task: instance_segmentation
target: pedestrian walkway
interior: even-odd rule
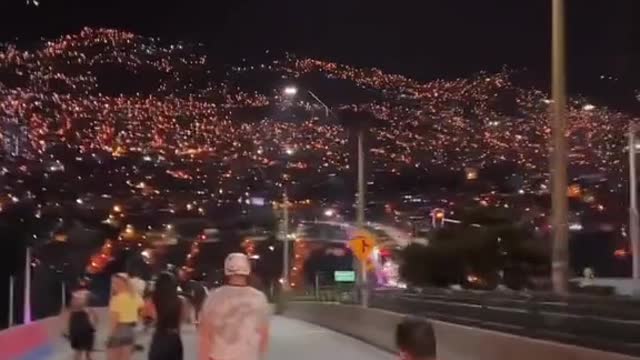
[[[276,316],[272,320],[272,332],[268,360],[295,360],[299,359],[310,360],[338,360],[345,359],[388,360],[395,359],[392,355],[355,339],[318,326],[296,320]],[[185,326],[182,332],[185,351],[185,360],[197,359],[197,334],[194,326]],[[97,346],[98,350],[94,355],[94,360],[101,360],[106,358],[104,351],[104,335],[102,331],[98,335]],[[65,347],[56,353],[52,360],[67,360],[72,358],[70,350]],[[146,351],[136,353],[135,360],[146,360]],[[141,341],[147,350],[150,336],[144,336]]]

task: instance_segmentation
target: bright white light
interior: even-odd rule
[[[328,217],[333,217],[335,215],[335,211],[332,209],[328,209],[324,211],[324,215]]]
[[[378,246],[375,246],[373,250],[372,256],[374,260],[374,261],[379,262],[380,256],[380,250]]]
[[[275,247],[271,245],[272,246],[270,246],[267,248],[271,251],[274,251]]]
[[[148,259],[149,259],[151,255],[149,250],[147,249],[143,251],[142,250],[141,254],[143,258]]]
[[[284,90],[284,94],[287,96],[293,96],[297,95],[298,91],[297,87],[293,86],[286,86]]]
[[[481,280],[480,279],[477,275],[471,274],[467,276],[467,281],[470,283],[475,283]]]
[[[585,104],[582,109],[585,111],[591,111],[595,109],[595,106],[591,104]]]
[[[84,203],[83,199],[79,198],[77,198],[76,201],[76,203],[82,205]]]
[[[256,254],[252,255],[250,255],[249,258],[255,260],[256,260],[260,259],[260,255]]]
[[[295,149],[290,147],[287,147],[285,150],[286,154],[290,156],[294,154],[295,153]]]
[[[572,223],[571,225],[570,223],[569,230],[572,231],[580,231],[584,228],[583,227],[580,223]]]

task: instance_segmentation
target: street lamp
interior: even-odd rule
[[[285,291],[289,289],[289,256],[290,258],[289,251],[289,204],[288,195],[285,189],[283,196],[283,225],[282,229],[283,253],[283,288]]]
[[[286,86],[284,90],[284,94],[287,96],[296,96],[298,92],[298,88],[294,86]]]
[[[568,294],[568,259],[569,255],[568,242],[568,222],[567,175],[566,102],[565,16],[565,0],[553,0],[552,5],[552,114],[551,122],[552,134],[551,168],[552,196],[551,220],[553,237],[552,250],[552,281],[554,292],[561,294]]]
[[[295,149],[291,147],[287,147],[285,150],[285,151],[288,156],[291,156],[295,154]]]
[[[365,189],[366,187],[364,177],[364,135],[361,127],[358,131],[358,138],[357,171],[358,183],[356,217],[356,225],[360,230],[364,230],[365,220]],[[367,278],[366,262],[362,262],[360,265],[360,271],[362,290],[362,306],[368,307]],[[325,108],[325,113],[327,117],[333,113],[327,105],[317,96],[309,90],[305,91]],[[284,95],[290,97],[295,96],[298,92],[298,88],[294,86],[288,86],[284,88]]]
[[[329,114],[332,113],[332,112],[328,106],[316,95],[311,91],[309,90],[305,90],[310,96],[322,106],[325,110],[325,116],[329,118]],[[283,92],[285,96],[291,98],[291,97],[295,97],[298,93],[298,88],[294,86],[288,86],[284,88]]]

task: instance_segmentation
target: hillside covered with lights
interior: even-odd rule
[[[305,90],[311,90],[335,110],[349,108],[371,112],[382,124],[370,129],[369,151],[375,167],[392,171],[442,168],[459,171],[469,166],[482,168],[511,164],[527,174],[545,174],[548,167],[548,100],[545,92],[517,86],[510,71],[493,74],[482,73],[470,78],[424,82],[372,68],[358,68],[333,62],[288,56],[268,63],[217,67],[209,62],[201,45],[181,43],[168,44],[157,38],[147,38],[119,30],[87,28],[80,32],[41,43],[26,51],[11,44],[3,44],[0,53],[0,115],[4,128],[2,135],[5,143],[18,128],[28,137],[28,157],[36,158],[56,146],[73,147],[81,152],[106,154],[153,153],[166,157],[203,156],[225,163],[241,162],[265,167],[281,156],[285,146],[319,163],[303,165],[323,171],[341,171],[349,168],[348,136],[340,124],[327,118],[322,107]],[[574,174],[599,173],[621,179],[626,126],[632,118],[625,114],[589,104],[583,99],[572,99],[570,106],[571,169]],[[283,96],[282,89],[290,84],[298,85],[302,91],[295,98]]]

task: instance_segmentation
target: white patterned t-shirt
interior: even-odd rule
[[[209,357],[214,360],[258,360],[260,355],[260,329],[268,325],[270,309],[265,294],[251,287],[222,286],[209,294],[203,306],[200,319],[201,325],[209,327],[212,336]]]

